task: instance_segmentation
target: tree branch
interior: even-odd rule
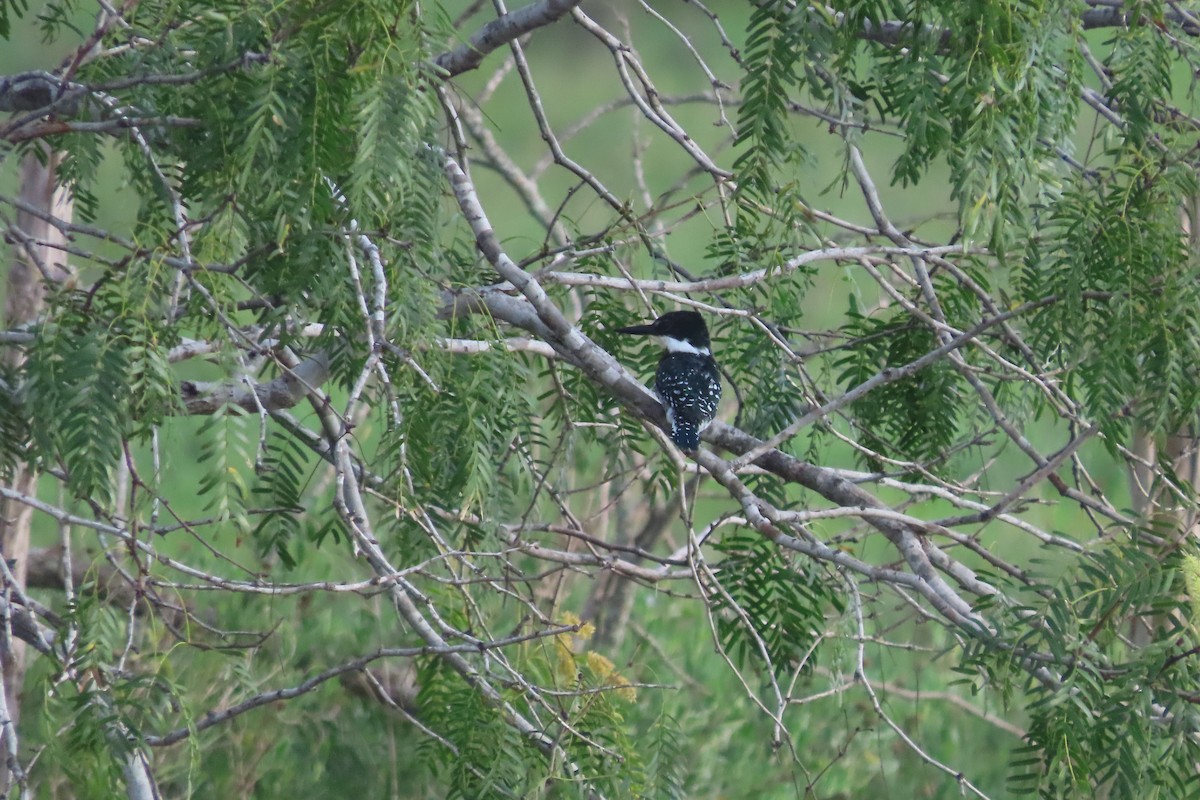
[[[543,0],[502,16],[486,24],[466,42],[454,49],[438,56],[434,62],[448,78],[477,68],[488,54],[510,41],[538,28],[551,24],[572,10],[582,0]]]
[[[1139,25],[1151,25],[1156,23],[1144,15],[1131,13],[1123,6],[1092,1],[1089,8],[1080,15],[1080,23],[1084,30],[1118,27],[1124,28]],[[910,44],[915,37],[916,28],[912,23],[898,20],[879,22],[865,21],[859,38],[892,47]],[[1175,26],[1185,34],[1191,36],[1200,35],[1200,25],[1194,17],[1183,12],[1172,5],[1167,5],[1163,10],[1163,21]],[[921,28],[922,37],[927,41],[934,40],[939,50],[950,47],[954,34],[954,30],[926,25]],[[837,13],[838,22],[844,19],[844,14]]]
[[[54,112],[70,116],[78,114],[82,105],[81,100],[88,94],[88,89],[81,84],[66,82],[46,71],[32,71],[0,77],[0,111],[17,112],[43,110],[46,114]]]
[[[494,641],[468,644],[399,648],[383,648],[376,652],[331,668],[309,678],[296,686],[262,693],[221,711],[210,711],[190,726],[182,727],[160,736],[147,736],[144,741],[148,746],[157,747],[172,745],[192,735],[259,707],[294,698],[312,691],[327,681],[345,674],[363,670],[370,663],[383,658],[414,657],[433,654],[441,655],[477,653],[501,648],[537,639],[578,632],[582,625],[576,624],[525,634],[517,635]]]
[[[181,383],[181,393],[186,415],[210,414],[227,405],[232,405],[252,413],[258,413],[263,409],[269,412],[295,407],[313,389],[320,386],[328,379],[330,366],[328,355],[322,352],[307,359],[266,384],[256,384],[248,378],[243,382],[207,382],[185,381]]]

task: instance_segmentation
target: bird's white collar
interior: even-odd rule
[[[658,337],[669,353],[682,353],[707,356],[711,354],[710,349],[706,347],[697,347],[686,341],[667,336]]]

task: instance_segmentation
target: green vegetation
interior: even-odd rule
[[[253,2],[0,3],[0,226],[13,253],[0,346],[0,549],[8,560],[0,609],[24,652],[3,669],[6,702],[19,724],[1,729],[3,791],[44,798],[174,797],[1170,798],[1199,796],[1197,472],[1200,343],[1198,13],[1174,3],[1034,2],[576,4],[546,0],[518,10],[472,4]],[[613,332],[680,306],[704,310],[727,382],[722,412],[695,454],[671,447],[658,403],[643,391],[659,354],[653,344]]]

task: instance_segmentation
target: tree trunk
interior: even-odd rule
[[[1197,514],[1188,505],[1172,498],[1170,493],[1153,484],[1156,462],[1163,461],[1170,464],[1179,480],[1188,486],[1195,487],[1200,476],[1200,443],[1194,422],[1190,429],[1183,429],[1170,436],[1159,438],[1135,428],[1131,450],[1137,458],[1130,471],[1130,493],[1133,507],[1141,521],[1152,529],[1174,531],[1174,537],[1167,547],[1172,547],[1184,538],[1197,535]],[[1194,252],[1200,252],[1200,197],[1194,197],[1181,214],[1181,226]],[[1161,622],[1152,618],[1136,617],[1131,621],[1130,636],[1135,645],[1145,645],[1152,641],[1154,630]]]
[[[8,330],[36,320],[43,307],[47,280],[61,282],[69,275],[65,253],[59,246],[67,240],[63,233],[36,214],[21,210],[17,216],[17,226],[26,241],[15,245],[8,276],[5,306],[5,325]],[[27,155],[23,163],[20,198],[23,202],[45,214],[69,221],[72,213],[72,202],[68,193],[56,184],[56,168],[61,156],[47,151]],[[29,506],[13,502],[6,502],[0,515],[0,554],[12,563],[12,572],[19,586],[24,587],[26,580],[32,510]],[[20,700],[25,669],[25,644],[14,638],[0,643],[0,664],[3,670],[5,699],[14,730],[20,717]],[[11,477],[10,487],[17,492],[33,495],[36,491],[36,473],[23,465]],[[8,347],[0,356],[6,366],[17,366],[24,360],[24,355],[17,347]],[[0,764],[1,786],[8,787],[10,780],[7,771]]]

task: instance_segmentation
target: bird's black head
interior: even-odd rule
[[[710,340],[706,325],[701,314],[695,311],[672,311],[663,315],[650,324],[633,326],[617,329],[618,333],[641,335],[651,335],[659,337],[669,351],[690,351],[708,353],[710,348]]]

